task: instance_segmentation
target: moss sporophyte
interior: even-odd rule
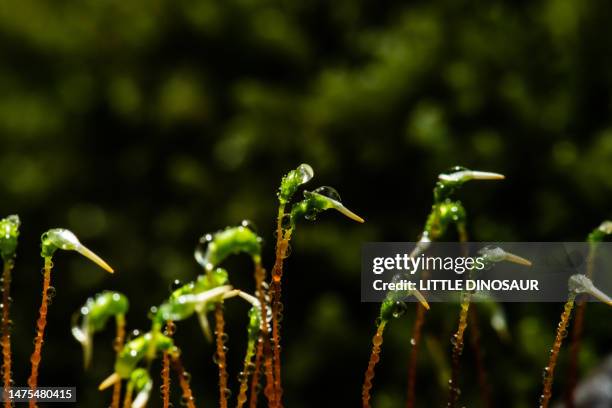
[[[144,367],[149,367],[151,361],[161,355],[162,359],[161,380],[161,396],[164,407],[170,407],[170,364],[177,372],[183,396],[181,402],[190,407],[195,407],[195,399],[189,385],[189,378],[180,361],[180,350],[172,338],[180,321],[196,316],[206,340],[214,343],[213,360],[218,370],[219,407],[227,407],[232,394],[229,388],[227,365],[229,338],[225,330],[224,303],[231,299],[242,299],[250,305],[247,320],[247,339],[242,370],[237,374],[239,384],[235,405],[240,408],[247,403],[253,408],[258,404],[260,375],[265,378],[264,393],[270,407],[282,407],[281,367],[280,359],[281,281],[284,260],[287,256],[290,240],[297,224],[302,219],[313,221],[323,211],[333,209],[353,220],[363,223],[363,219],[344,206],[337,191],[330,187],[320,187],[311,191],[304,191],[302,200],[292,203],[293,198],[301,186],[312,179],[314,172],[308,164],[302,164],[285,175],[278,190],[279,207],[276,232],[276,257],[269,282],[262,264],[262,240],[251,222],[243,221],[240,225],[205,234],[197,242],[193,257],[202,268],[202,273],[191,282],[184,284],[174,283],[170,296],[163,303],[151,309],[151,330],[127,342],[118,352],[114,371],[99,387],[104,389],[123,380],[128,382],[126,398],[133,406],[137,400],[143,404],[149,397],[148,381],[141,380],[142,386],[137,387],[132,377]],[[244,254],[251,258],[253,265],[254,289],[252,293],[233,287],[231,274],[221,266],[230,255]],[[85,335],[91,323],[84,319],[76,326],[75,337],[86,347],[87,353],[91,350],[89,336]],[[131,396],[137,389],[140,395],[133,402]],[[209,313],[214,314],[214,325],[209,322]],[[141,374],[138,378],[151,378],[147,375]]]
[[[12,322],[10,318],[10,306],[12,300],[10,296],[11,278],[12,270],[14,267],[19,234],[20,220],[17,215],[12,215],[0,220],[0,255],[2,259],[3,266],[2,279],[2,302],[1,343],[3,359],[2,369],[3,385],[3,390],[10,390],[12,382],[12,355],[10,334],[11,330]],[[5,408],[11,408],[11,402],[7,399],[4,403]]]
[[[31,372],[28,382],[28,386],[33,390],[37,389],[39,367],[41,360],[41,354],[45,329],[47,322],[48,307],[52,298],[55,296],[55,289],[51,284],[51,273],[53,266],[52,258],[57,250],[68,250],[77,252],[89,259],[108,272],[113,273],[113,269],[103,260],[96,254],[80,243],[77,237],[70,230],[59,228],[55,228],[44,233],[41,238],[41,255],[44,261],[43,272],[43,284],[41,305],[39,311],[39,316],[36,327],[36,334],[34,342],[34,350],[30,358],[31,364]],[[29,406],[32,408],[36,407],[36,399],[30,399]]]
[[[418,241],[410,256],[414,258],[425,252],[432,241],[437,241],[447,233],[450,226],[454,226],[460,241],[468,241],[466,222],[466,212],[462,202],[454,198],[455,193],[467,182],[473,180],[502,180],[506,178],[501,174],[492,172],[471,170],[461,166],[456,166],[440,174],[433,190],[433,203]],[[416,400],[416,393],[417,364],[420,347],[423,326],[425,322],[425,309],[422,304],[418,304],[412,330],[411,343],[411,348],[408,365],[408,379],[406,408],[414,408]],[[424,270],[421,276],[422,281],[428,279],[428,271]],[[478,359],[479,372],[484,373],[484,369]],[[482,383],[481,389],[486,389],[487,385]],[[454,392],[450,386],[450,394]],[[488,400],[486,395],[482,398]]]
[[[172,407],[171,370],[175,373],[180,391],[182,405],[195,408],[196,402],[190,375],[183,364],[181,350],[175,333],[182,321],[195,317],[201,326],[204,344],[209,343],[218,374],[218,401],[221,408],[229,407],[232,398],[228,365],[229,337],[226,331],[225,305],[233,299],[246,302],[249,307],[244,319],[246,327],[246,347],[234,399],[237,407],[257,408],[261,387],[269,408],[283,408],[280,322],[283,318],[282,281],[285,259],[289,256],[290,242],[301,220],[314,221],[324,211],[332,209],[361,224],[364,220],[346,207],[335,189],[326,186],[303,191],[301,199],[294,199],[301,187],[314,177],[312,166],[303,163],[283,176],[277,192],[278,204],[275,233],[275,259],[268,277],[262,261],[263,240],[249,220],[203,236],[197,241],[194,256],[201,269],[190,283],[173,282],[168,297],[150,310],[151,330],[126,336],[128,296],[115,291],[104,291],[85,300],[72,317],[72,334],[83,348],[83,364],[87,369],[94,360],[93,337],[114,322],[114,342],[115,360],[113,371],[100,385],[100,391],[113,387],[110,403],[111,408],[143,408],[149,402],[156,376],[151,375],[154,360],[161,358],[161,399],[164,408]],[[573,274],[568,281],[568,297],[562,313],[545,371],[540,406],[547,408],[552,396],[554,374],[563,340],[567,334],[572,311],[577,305],[576,321],[571,350],[569,386],[567,390],[568,405],[572,407],[585,298],[589,296],[611,306],[612,299],[593,284],[593,266],[598,246],[612,231],[612,222],[606,221],[588,235],[590,246],[585,274]],[[460,295],[457,327],[452,338],[450,369],[441,369],[441,375],[448,386],[448,407],[455,407],[459,403],[460,358],[463,351],[466,333],[471,333],[470,342],[474,352],[482,406],[493,406],[486,374],[474,299],[485,300],[478,306],[492,315],[491,326],[503,338],[509,338],[508,326],[502,307],[484,293],[464,290]],[[505,178],[500,174],[455,167],[439,175],[433,193],[434,201],[411,257],[415,258],[428,251],[430,243],[455,233],[460,242],[468,242],[466,209],[454,195],[469,180],[499,180]],[[361,393],[363,407],[370,407],[375,369],[380,360],[385,330],[390,322],[407,314],[409,297],[417,300],[417,307],[411,335],[408,368],[407,407],[414,408],[418,351],[429,303],[419,290],[390,290],[380,306]],[[33,390],[37,388],[49,304],[55,293],[51,280],[53,257],[59,249],[76,251],[110,273],[114,271],[106,262],[82,244],[73,233],[65,229],[51,229],[42,235],[43,280],[42,301],[37,322],[28,385]],[[0,220],[0,253],[3,263],[2,286],[2,324],[3,384],[6,391],[12,387],[10,296],[11,274],[14,267],[20,224],[17,215]],[[246,255],[252,262],[253,287],[237,287],[225,261],[232,255]],[[496,246],[482,248],[480,255],[488,267],[504,261],[529,266],[530,261]],[[437,366],[444,366],[441,348],[432,338],[428,345],[437,351]],[[398,272],[390,283],[397,283],[409,278]],[[428,283],[428,271],[420,267],[420,279]],[[468,267],[468,278],[479,272]],[[29,406],[36,407],[36,399],[30,399]],[[13,407],[9,400],[3,404],[5,408]]]

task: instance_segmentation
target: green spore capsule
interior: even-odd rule
[[[174,342],[171,338],[160,333],[154,333],[150,332],[135,338],[127,343],[126,344],[121,351],[115,364],[115,371],[121,378],[125,379],[129,378],[139,362],[145,357],[151,343],[154,342],[155,349],[155,353],[171,350],[174,346]]]
[[[44,258],[51,258],[56,250],[74,250],[92,261],[108,272],[113,273],[114,271],[108,264],[97,255],[80,243],[80,242],[74,233],[66,229],[60,228],[56,228],[54,229],[50,229],[41,236],[41,256]]]
[[[73,336],[83,347],[84,361],[85,368],[89,367],[93,349],[93,337],[95,333],[103,330],[107,322],[111,317],[123,319],[129,308],[129,302],[126,296],[118,292],[106,291],[86,300],[86,302],[73,317],[71,332]]]
[[[18,243],[20,220],[17,215],[11,215],[0,220],[0,255],[5,263],[14,257]]]
[[[311,221],[316,220],[317,215],[322,212],[329,209],[334,209],[338,211],[349,218],[358,222],[363,223],[364,219],[354,213],[343,205],[339,194],[334,188],[327,186],[323,186],[311,191],[304,191],[304,200],[293,205],[291,212],[291,223],[293,227],[299,218],[303,218]]]
[[[603,241],[607,236],[612,235],[612,221],[607,220],[603,222],[595,229],[589,234],[587,238],[587,242],[594,243],[598,243]]]
[[[478,252],[481,257],[486,269],[487,269],[495,263],[504,261],[526,266],[530,266],[532,265],[531,261],[519,256],[509,252],[505,251],[501,248],[493,245],[489,245],[479,250]]]
[[[257,261],[260,259],[261,253],[262,238],[257,235],[249,222],[243,221],[242,225],[235,227],[229,227],[223,230],[213,234],[205,234],[199,240],[194,252],[194,256],[196,260],[206,271],[210,271],[230,255],[241,253],[247,253]]]
[[[138,368],[133,371],[129,378],[128,387],[131,387],[136,394],[131,406],[133,408],[141,408],[145,407],[148,401],[152,387],[153,383],[151,377],[146,369],[142,368]]]
[[[570,277],[568,283],[569,291],[574,297],[579,294],[588,294],[600,301],[612,307],[612,299],[606,294],[596,287],[590,279],[586,276],[582,274],[575,274]]]
[[[434,199],[435,203],[439,203],[454,193],[456,189],[462,186],[466,182],[472,180],[501,180],[505,178],[504,175],[497,173],[481,171],[474,171],[461,166],[455,166],[438,176],[438,181],[434,189]]]
[[[277,194],[280,203],[283,205],[287,204],[291,199],[299,187],[311,180],[314,176],[314,171],[309,164],[304,163],[299,165],[296,169],[290,171],[283,177]]]
[[[381,304],[379,318],[381,322],[387,322],[393,318],[398,318],[405,313],[407,306],[405,303],[406,298],[413,296],[429,311],[429,304],[421,293],[416,289],[414,290],[394,290],[388,292],[385,299]],[[392,278],[392,282],[397,284],[404,279],[409,279],[409,275],[403,274],[397,274]]]
[[[178,289],[173,292],[166,302],[159,306],[154,316],[154,322],[160,325],[167,321],[178,321],[187,319],[197,311],[204,309],[206,312],[212,310],[214,300],[223,296],[231,287],[225,284],[228,282],[227,273],[224,269],[218,268],[212,273],[213,278],[212,282],[205,276],[201,276],[194,282],[189,283]]]

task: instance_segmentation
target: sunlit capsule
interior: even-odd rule
[[[0,255],[4,261],[7,261],[13,257],[16,251],[19,234],[20,220],[17,215],[12,215],[0,220]]]
[[[585,293],[590,295],[602,302],[612,306],[612,299],[606,294],[596,287],[589,278],[584,275],[580,274],[575,274],[570,277],[568,285],[570,292],[577,294]]]
[[[612,221],[604,221],[598,228],[599,230],[605,234],[609,235],[612,234]]]
[[[504,179],[504,175],[497,173],[480,171],[476,171],[470,170],[464,167],[456,166],[439,175],[439,180],[447,182],[451,182],[460,183],[474,179],[479,180],[497,180]]]
[[[57,249],[68,250],[74,250],[92,261],[108,272],[113,273],[114,271],[106,262],[93,252],[83,245],[80,242],[74,233],[66,229],[60,228],[54,228],[44,233],[41,238],[41,244],[42,250],[41,255],[46,258],[50,258]]]
[[[522,265],[527,266],[531,266],[531,262],[528,260],[517,255],[507,252],[500,248],[492,245],[489,245],[479,250],[479,254],[484,258],[485,269],[487,269],[494,263],[505,261]]]
[[[330,209],[334,209],[338,211],[349,218],[361,223],[364,222],[363,218],[354,213],[344,206],[341,201],[340,196],[336,190],[328,186],[324,186],[318,188],[313,191],[304,191],[305,200],[295,205],[292,210],[292,216],[293,218],[301,216],[309,220],[314,220],[318,213]]]

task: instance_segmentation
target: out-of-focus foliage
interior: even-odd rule
[[[114,277],[92,272],[95,267],[77,258],[58,259],[54,279],[58,294],[53,304],[41,373],[41,385],[78,385],[80,406],[105,406],[95,387],[112,366],[111,334],[99,340],[92,371],[82,376],[80,356],[70,337],[70,313],[91,294],[106,288],[126,292],[133,305],[127,324],[145,329],[147,308],[167,297],[167,286],[173,279],[192,280],[200,271],[190,255],[199,235],[252,218],[267,239],[265,261],[271,265],[276,192],[280,176],[303,161],[313,165],[318,183],[338,186],[347,205],[368,220],[364,226],[322,215],[324,222],[299,228],[287,266],[283,344],[288,407],[322,406],[322,396],[343,406],[357,406],[377,305],[359,304],[359,253],[361,241],[414,240],[429,209],[435,175],[454,164],[504,173],[508,180],[494,185],[469,185],[461,192],[474,240],[580,240],[612,210],[612,57],[609,30],[612,6],[606,1],[580,2],[549,0],[526,2],[403,2],[224,0],[42,2],[31,0],[4,0],[0,10],[0,217],[19,212],[23,223],[14,282],[15,383],[24,385],[40,283],[38,239],[40,232],[59,225],[70,228],[118,270]],[[483,340],[496,398],[512,396],[512,407],[535,406],[546,353],[560,309],[559,305],[526,305],[507,308],[513,344],[502,344],[489,329],[483,329]],[[382,408],[403,402],[412,312],[391,327],[374,388],[374,405]],[[216,380],[211,347],[200,339],[196,324],[178,328],[177,343],[185,346],[197,399],[212,405]],[[610,329],[596,318],[609,312],[594,306],[590,306],[583,365],[591,368],[609,349]],[[425,352],[420,369],[418,400],[426,406],[440,403],[440,351],[433,358]],[[428,349],[448,352],[448,339],[455,324],[455,308],[433,305],[425,331],[434,335]],[[228,305],[231,373],[238,373],[244,341],[246,307]],[[228,266],[234,282],[252,290],[250,264],[238,260]],[[464,401],[470,406],[477,397],[470,352],[466,351]]]

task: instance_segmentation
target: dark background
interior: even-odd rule
[[[111,394],[96,392],[97,384],[113,370],[112,328],[96,339],[93,369],[83,374],[80,347],[70,336],[70,316],[88,296],[107,288],[124,292],[130,299],[129,327],[147,329],[147,309],[163,300],[173,279],[189,281],[201,272],[191,256],[198,236],[249,218],[266,239],[265,265],[272,267],[277,188],[282,174],[304,161],[313,165],[316,175],[310,186],[331,185],[338,189],[346,205],[368,220],[361,226],[328,211],[315,223],[299,224],[286,267],[284,294],[283,354],[286,407],[358,406],[378,305],[359,303],[359,253],[363,241],[408,241],[416,239],[431,204],[431,189],[438,173],[455,164],[506,174],[507,181],[468,184],[459,194],[468,212],[472,240],[578,241],[610,214],[612,203],[612,47],[610,3],[554,0],[523,2],[400,2],[228,0],[224,1],[59,1],[5,0],[0,8],[0,215],[19,213],[23,223],[13,287],[15,384],[26,385],[41,285],[39,235],[50,227],[68,227],[118,271],[111,277],[74,253],[57,253],[53,281],[58,293],[51,306],[40,377],[40,385],[77,385],[80,407],[106,407]],[[538,400],[542,371],[562,306],[557,303],[507,306],[512,339],[505,343],[492,332],[483,313],[481,323],[485,357],[498,406],[534,407]],[[456,325],[457,307],[438,305],[428,315],[417,383],[419,406],[440,406],[445,399],[450,335]],[[389,327],[373,390],[376,408],[403,406],[413,309]],[[218,396],[212,346],[202,338],[195,318],[180,324],[176,338],[183,349],[198,403],[213,407]],[[589,305],[582,371],[595,367],[610,349],[609,310]],[[247,306],[237,303],[227,305],[232,390],[243,354]],[[465,348],[462,401],[471,407],[479,404],[471,350]],[[253,290],[249,260],[239,258],[226,263],[235,285]],[[563,357],[556,380],[555,395],[559,396],[565,381]],[[151,406],[159,406],[159,371],[154,367],[155,384]]]

